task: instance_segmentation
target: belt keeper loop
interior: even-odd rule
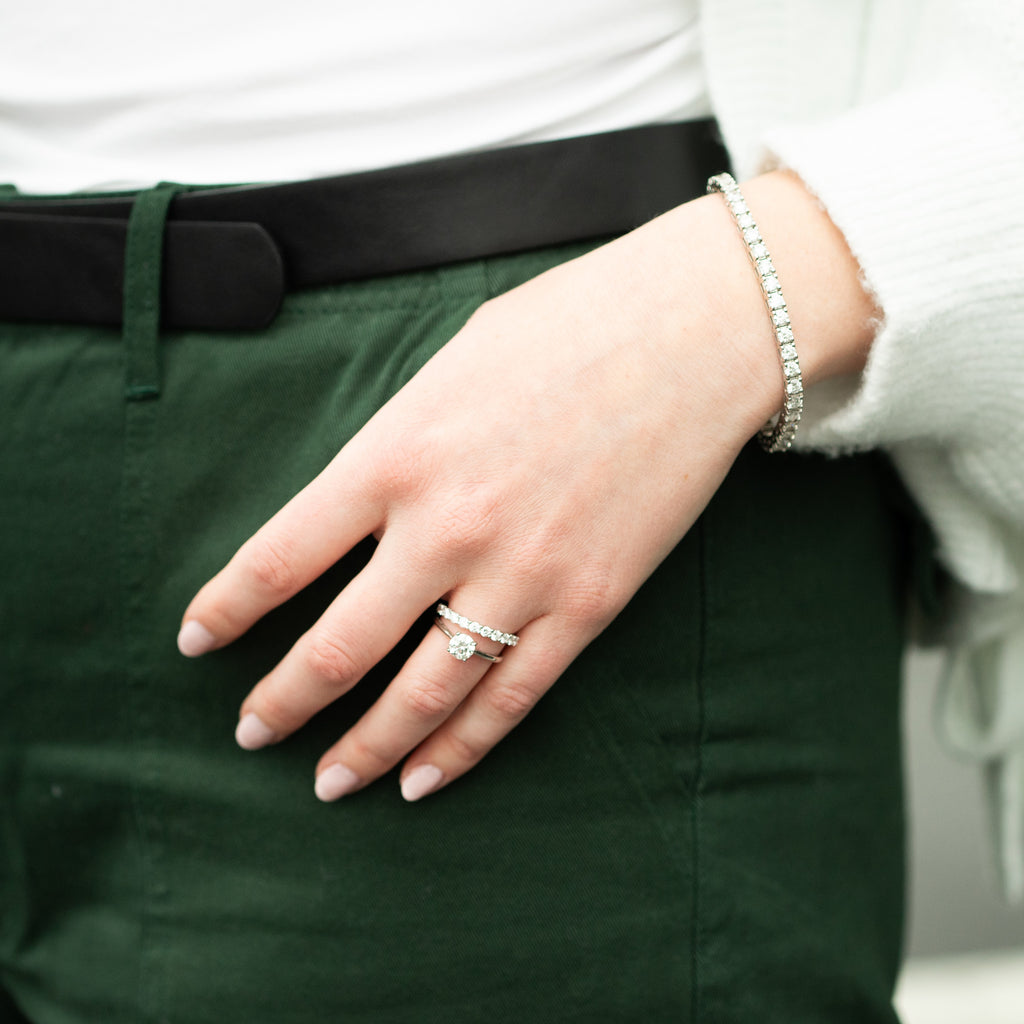
[[[158,397],[160,392],[159,343],[164,231],[170,204],[174,196],[184,186],[163,182],[138,194],[129,215],[125,248],[123,290],[123,339],[125,367],[125,399],[140,400]]]

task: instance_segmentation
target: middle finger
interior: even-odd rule
[[[392,682],[360,720],[321,759],[317,770],[316,793],[320,799],[330,801],[363,787],[392,768],[449,717],[481,680],[493,663],[475,654],[461,662],[448,652],[449,639],[433,626]],[[451,622],[441,622],[449,634],[468,633],[480,651],[501,657],[510,649],[493,640],[469,631]],[[485,599],[466,591],[453,598],[453,607],[479,610],[487,607]],[[501,630],[511,630],[507,602],[503,614]]]
[[[424,610],[448,584],[427,574],[409,571],[407,551],[383,538],[366,567],[353,579],[270,673],[255,686],[242,705],[236,739],[245,749],[255,749],[284,738],[305,723],[314,714],[348,691],[397,644]]]

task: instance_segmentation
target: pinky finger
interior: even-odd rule
[[[412,802],[436,791],[471,769],[524,718],[573,660],[580,648],[566,646],[564,633],[549,619],[539,619],[521,632],[522,641],[515,649],[507,652],[505,661],[489,670],[451,716],[409,756],[401,772],[402,796]]]

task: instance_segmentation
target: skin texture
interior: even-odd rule
[[[372,534],[380,541],[370,562],[242,703],[237,739],[248,749],[283,740],[323,707],[355,685],[442,593],[454,609],[522,637],[497,666],[475,657],[462,664],[447,654],[444,638],[433,628],[373,707],[320,760],[315,791],[331,800],[371,783],[405,758],[401,776],[404,796],[416,800],[466,773],[519,722],[586,644],[605,628],[701,513],[745,443],[782,404],[783,379],[771,324],[745,245],[720,195],[686,204],[619,239],[484,304],[446,346],[347,444],[320,474],[254,535],[196,596],[185,612],[179,646],[190,656],[227,644],[326,570],[360,540]],[[879,315],[841,234],[795,176],[774,171],[744,184],[743,190],[768,246],[789,306],[805,383],[862,370]],[[461,462],[448,457],[468,435],[478,456]],[[492,381],[487,389],[462,389],[457,379]],[[480,649],[498,654],[499,645],[478,637]]]

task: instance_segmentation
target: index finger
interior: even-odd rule
[[[356,483],[356,474],[345,474],[333,461],[239,548],[228,564],[202,587],[186,608],[178,638],[179,651],[190,658],[228,644],[247,631],[257,620],[307,586],[380,525],[383,517],[382,504]]]

